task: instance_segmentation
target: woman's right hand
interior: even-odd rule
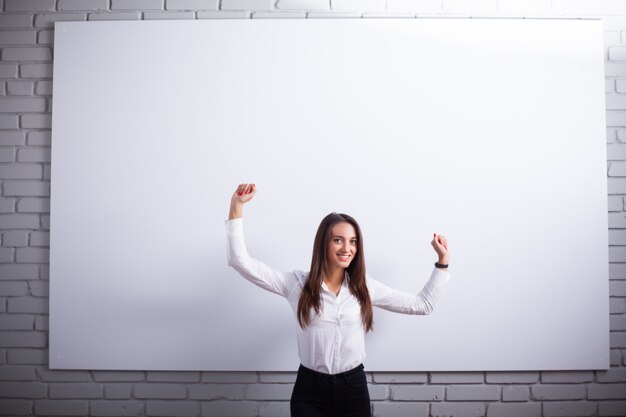
[[[239,185],[233,194],[231,198],[231,203],[230,208],[229,219],[242,218],[243,205],[251,200],[255,196],[256,192],[256,184],[248,184],[244,183]]]

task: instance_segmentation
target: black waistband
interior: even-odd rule
[[[335,374],[328,374],[316,371],[309,368],[305,367],[301,364],[299,368],[298,372],[301,373],[318,376],[319,377],[333,378],[347,376],[360,372],[364,369],[364,365],[361,364],[354,368],[350,370],[341,373]]]

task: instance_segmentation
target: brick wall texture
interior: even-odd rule
[[[549,18],[602,18],[604,23],[608,174],[608,193],[610,260],[610,329],[611,369],[604,371],[368,373],[373,415],[384,417],[486,416],[549,417],[598,416],[626,416],[626,0],[0,0],[0,416],[289,416],[289,400],[296,373],[248,372],[58,371],[48,369],[48,283],[52,78],[54,21],[246,18],[371,18],[391,16],[420,18],[435,17]]]

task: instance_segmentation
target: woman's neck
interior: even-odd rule
[[[329,290],[336,294],[338,297],[341,290],[342,285],[345,274],[345,269],[341,268],[329,271],[329,277],[325,277],[324,280]]]
[[[344,278],[345,274],[345,269],[341,268],[337,268],[330,271],[329,270],[329,275],[325,280],[332,285],[340,285],[342,282]]]

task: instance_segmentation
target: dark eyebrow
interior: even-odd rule
[[[343,237],[338,235],[334,235],[333,238],[339,238],[343,239]],[[355,237],[356,236],[352,237],[349,239],[359,240]]]

